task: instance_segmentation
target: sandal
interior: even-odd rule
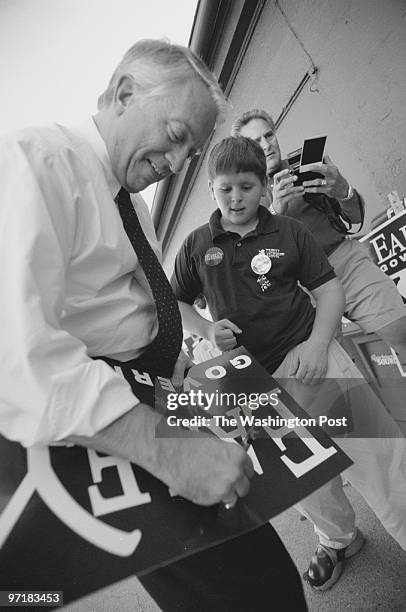
[[[312,588],[322,591],[329,589],[337,582],[343,570],[344,560],[353,556],[361,549],[365,541],[365,539],[361,531],[357,529],[354,539],[347,547],[340,549],[336,549],[328,547],[322,544],[318,545],[307,570],[303,575],[304,580],[308,582]]]

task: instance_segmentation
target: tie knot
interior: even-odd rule
[[[131,197],[129,192],[123,187],[121,187],[115,199],[116,203],[120,205],[128,205],[129,203],[132,205]]]

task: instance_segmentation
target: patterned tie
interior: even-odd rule
[[[181,316],[176,299],[169,282],[154,252],[143,231],[128,192],[122,187],[116,199],[125,230],[136,253],[151,288],[156,307],[159,327],[157,335],[152,343],[140,358],[147,368],[150,363],[155,373],[165,376],[171,376],[175,362],[180,352],[183,337]]]

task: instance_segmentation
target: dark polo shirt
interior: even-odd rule
[[[288,217],[271,215],[262,205],[258,210],[259,220],[257,227],[242,238],[236,233],[224,230],[220,223],[221,215],[219,209],[213,213],[208,223],[194,230],[185,240],[176,258],[174,272],[171,282],[178,300],[192,304],[199,293],[204,293],[214,321],[226,318],[232,321],[244,332],[237,336],[238,345],[243,345],[272,373],[283,360],[287,353],[298,344],[307,339],[311,332],[315,314],[308,295],[298,286],[297,281],[309,290],[313,290],[336,276],[322,249],[302,223]],[[270,282],[270,287],[263,291],[257,274],[251,269],[251,261],[262,249],[273,263],[265,278]]]

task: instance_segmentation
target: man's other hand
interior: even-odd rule
[[[273,180],[272,199],[273,197],[272,205],[276,213],[280,214],[284,214],[289,201],[293,197],[304,193],[304,188],[301,186],[295,186],[295,182],[298,178],[288,169],[284,169],[274,175]]]
[[[328,155],[325,155],[323,164],[310,164],[306,165],[306,171],[313,171],[322,174],[324,178],[315,179],[311,181],[304,181],[303,184],[306,193],[322,193],[332,198],[338,199],[338,200],[346,198],[348,193],[349,185],[348,181],[341,175],[338,169],[333,163]]]

